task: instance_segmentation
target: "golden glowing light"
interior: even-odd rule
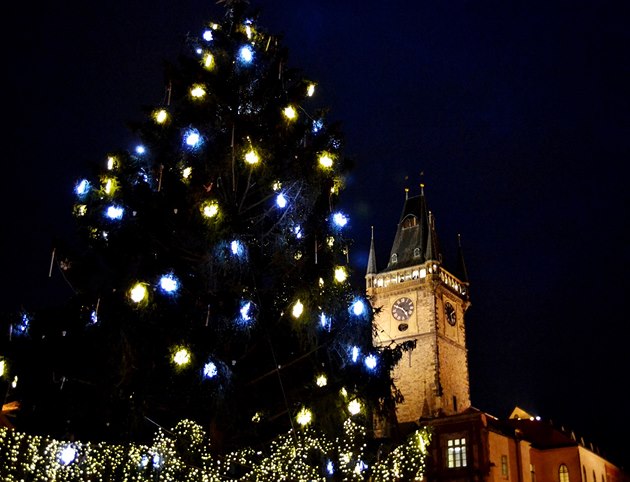
[[[321,167],[326,168],[331,168],[333,164],[333,157],[328,153],[325,152],[320,155],[319,159],[319,163]]]
[[[148,293],[146,286],[142,283],[138,283],[133,287],[132,287],[129,293],[131,300],[137,303],[141,302],[147,297]]]
[[[113,183],[112,179],[107,179],[105,182],[104,190],[106,194],[111,194],[113,189]]]
[[[191,88],[190,93],[193,98],[199,99],[203,98],[206,94],[206,92],[203,86],[196,84]]]
[[[180,348],[174,353],[173,358],[173,362],[178,365],[180,366],[184,366],[190,363],[191,357],[190,351],[188,349],[184,348]]]
[[[182,169],[182,175],[183,179],[187,179],[191,176],[192,170],[192,168],[190,167],[186,167]]]
[[[304,310],[304,307],[300,300],[298,299],[293,306],[292,311],[292,316],[295,318],[299,318],[302,314]]]
[[[79,204],[81,205],[75,205],[73,211],[76,217],[77,216],[84,216],[87,212],[87,205],[83,204]]]
[[[257,164],[260,160],[258,154],[252,149],[250,149],[245,155],[245,160],[248,164],[253,165]]]
[[[314,95],[315,89],[315,84],[312,83],[307,86],[307,95],[308,97],[312,97]]]
[[[215,201],[211,201],[204,205],[202,209],[202,212],[205,217],[212,218],[216,216],[218,214],[219,210],[219,206],[217,202]]]
[[[116,160],[113,156],[109,156],[107,159],[107,168],[108,170],[112,170],[115,168],[116,164]]]
[[[290,105],[283,109],[283,113],[285,117],[289,120],[295,120],[297,117],[297,113],[294,107]]]
[[[325,285],[324,279],[320,277],[318,281],[319,286],[322,287]]]
[[[0,360],[0,377],[4,376],[6,368],[6,365],[4,360]]]
[[[211,70],[213,69],[215,64],[214,60],[214,56],[210,53],[208,52],[204,55],[203,62],[204,68]]]
[[[359,413],[361,410],[361,403],[357,400],[356,399],[351,401],[348,405],[348,411],[349,411],[351,415],[355,415]]]
[[[168,114],[166,110],[164,109],[158,109],[160,110],[156,110],[153,114],[153,118],[157,124],[164,124],[168,119]]]
[[[299,425],[304,426],[308,425],[312,420],[312,412],[308,409],[306,407],[302,407],[296,416],[296,420]]]
[[[348,275],[347,271],[345,267],[339,266],[341,267],[336,267],[334,271],[334,277],[337,282],[341,283],[347,280]]]
[[[316,382],[317,386],[322,387],[326,386],[327,384],[327,378],[325,374],[321,374],[316,378]]]

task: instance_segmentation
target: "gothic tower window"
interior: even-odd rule
[[[561,464],[559,468],[559,482],[570,482],[569,475],[568,467],[564,464]]]
[[[420,257],[420,248],[414,248],[413,255],[415,258]]]
[[[393,263],[397,263],[397,254],[392,254],[391,258],[391,262]]]
[[[407,217],[403,220],[402,227],[404,229],[409,228],[417,225],[417,217],[412,215]]]

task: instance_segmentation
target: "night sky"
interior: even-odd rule
[[[630,469],[629,335],[628,170],[629,153],[630,19],[627,2],[481,1],[414,2],[261,0],[260,27],[283,36],[291,64],[318,82],[318,94],[346,133],[346,154],[355,162],[340,205],[350,215],[351,259],[358,285],[362,287],[373,224],[379,270],[385,267],[407,188],[415,195],[423,181],[428,204],[434,214],[447,269],[453,258],[457,233],[461,234],[471,286],[472,305],[466,317],[472,405],[502,419],[517,405],[574,432],[614,461]],[[53,241],[71,233],[72,190],[75,180],[111,150],[135,146],[126,122],[140,118],[143,105],[159,104],[164,97],[163,60],[175,60],[187,33],[198,35],[205,21],[223,19],[213,0],[114,0],[107,2],[22,2],[3,8],[4,115],[1,195],[4,219],[0,252],[5,273],[0,308],[3,313],[61,299],[70,293],[57,271],[48,277]]]

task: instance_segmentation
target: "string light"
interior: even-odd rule
[[[165,124],[168,119],[168,114],[166,110],[164,109],[157,109],[153,114],[153,118],[157,124]]]

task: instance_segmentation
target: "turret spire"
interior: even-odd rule
[[[375,253],[374,238],[374,228],[375,227],[371,226],[371,241],[367,269],[367,275],[374,274],[378,273],[377,272],[376,257]]]

